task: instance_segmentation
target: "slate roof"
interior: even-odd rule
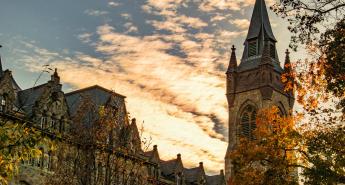
[[[214,175],[210,176],[206,175],[207,184],[210,185],[222,185],[226,183],[224,183],[225,181],[224,176],[221,174],[217,174],[219,175]]]
[[[176,166],[178,162],[178,159],[174,159],[166,161],[161,160],[160,167],[161,165],[161,171],[163,174],[164,175],[169,176],[173,174],[174,174]]]
[[[247,61],[241,62],[239,66],[237,67],[237,71],[240,72],[256,68],[260,67],[259,66],[261,61],[261,57],[257,57],[259,58],[249,60]],[[281,66],[280,65],[279,61],[274,61],[276,60],[272,61],[273,66],[275,70],[279,72],[283,72],[283,70]]]
[[[184,175],[187,182],[195,182],[197,181],[199,177],[202,172],[202,169],[199,167],[194,167],[196,168],[191,168],[189,169],[185,168],[184,171]]]
[[[83,95],[88,95],[91,99],[95,105],[97,107],[101,106],[105,106],[109,100],[109,98],[113,95],[115,95],[122,98],[126,97],[122,95],[109,90],[103,87],[96,85],[81,89],[65,94],[70,113],[72,117],[77,111],[80,104],[82,100]]]
[[[254,7],[248,32],[242,57],[241,61],[237,69],[238,72],[244,71],[256,68],[258,68],[261,62],[264,51],[264,44],[267,38],[276,42],[276,40],[271,27],[266,7],[265,0],[256,0]],[[256,56],[248,57],[249,44],[249,40],[257,37],[257,51]],[[275,60],[271,58],[274,69],[279,72],[282,72],[283,70],[280,64],[276,49],[275,50],[276,54]]]
[[[269,38],[275,41],[277,41],[276,40],[273,34],[269,19],[265,2],[265,0],[256,0],[254,7],[250,25],[249,28],[246,40],[253,38],[258,37],[262,29],[263,27],[263,29]]]
[[[46,83],[35,87],[23,90],[18,92],[18,98],[21,109],[25,111],[27,114],[31,116],[32,114],[32,109],[34,105],[37,100],[42,94],[44,92],[45,88],[48,84]]]

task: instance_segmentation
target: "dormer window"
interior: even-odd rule
[[[255,40],[251,40],[253,41],[249,41],[248,44],[248,57],[251,57],[257,55],[257,41]]]

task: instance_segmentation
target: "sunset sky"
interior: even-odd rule
[[[152,138],[152,145],[157,144],[162,159],[175,158],[177,153],[181,153],[185,167],[197,166],[199,161],[203,161],[207,171],[216,174],[224,165],[224,157],[227,145],[227,105],[225,95],[225,72],[230,55],[230,48],[233,43],[237,48],[237,59],[242,58],[243,44],[250,21],[254,0],[120,0],[116,1],[96,0],[61,0],[57,1],[37,0],[24,1],[14,0],[0,0],[0,43],[4,47],[0,50],[4,69],[11,69],[16,80],[23,89],[32,87],[46,64],[58,69],[65,92],[96,84],[106,87],[126,96],[127,109],[140,125],[144,125],[144,137],[148,139]],[[278,41],[277,46],[280,61],[284,62],[284,52],[289,43],[289,34],[286,23],[270,11],[269,13],[273,31]],[[49,73],[44,73],[37,84],[46,82],[49,78]],[[292,52],[292,59],[297,55]],[[272,0],[265,3],[272,4]]]

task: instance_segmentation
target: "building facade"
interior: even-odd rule
[[[57,150],[53,151],[45,145],[39,146],[42,153],[41,157],[28,160],[23,162],[20,168],[20,172],[10,184],[14,185],[75,184],[98,185],[108,184],[125,185],[147,185],[151,184],[172,185],[226,185],[223,170],[217,175],[208,176],[205,172],[202,161],[196,168],[185,168],[180,154],[174,159],[167,161],[160,159],[156,144],[151,151],[144,151],[135,119],[129,120],[125,103],[125,96],[97,85],[67,93],[63,92],[58,73],[56,69],[48,82],[28,89],[21,89],[14,79],[10,70],[3,71],[0,58],[0,120],[27,123],[41,131],[56,143]]]
[[[231,159],[229,155],[236,147],[239,141],[239,137],[242,136],[253,138],[253,131],[256,127],[256,115],[259,109],[275,106],[279,108],[281,115],[287,115],[292,110],[294,103],[294,98],[293,91],[284,92],[284,84],[282,83],[281,76],[290,69],[289,64],[290,64],[289,53],[287,50],[286,55],[284,68],[281,67],[276,48],[277,41],[273,33],[270,23],[266,7],[264,0],[256,0],[247,36],[244,45],[244,49],[240,63],[238,66],[235,52],[235,48],[233,45],[229,65],[226,74],[226,94],[229,112],[228,123],[229,127],[228,146],[225,158],[225,175],[228,180],[233,174]]]

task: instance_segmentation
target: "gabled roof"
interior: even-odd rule
[[[144,152],[143,151],[143,155],[147,157],[151,163],[152,162],[155,163],[159,165],[160,161],[161,161],[159,155],[157,147],[157,145],[154,145],[152,150]]]
[[[208,185],[224,185],[226,184],[223,170],[221,170],[220,173],[221,174],[209,176],[207,174],[206,177]]]
[[[103,87],[97,85],[93,85],[95,86],[92,86],[81,89],[65,94],[70,112],[70,115],[73,116],[77,111],[84,95],[88,95],[91,99],[95,105],[97,107],[101,106],[105,106],[110,99],[111,96],[114,95],[120,98],[124,99],[126,97],[122,95],[114,92]]]
[[[184,170],[184,174],[186,181],[190,183],[195,182],[196,182],[201,178],[199,177],[205,176],[205,172],[203,167],[203,163],[201,162],[200,162],[198,167],[187,169],[186,167]]]
[[[178,163],[177,159],[174,159],[166,161],[161,160],[160,167],[161,165],[161,171],[163,174],[164,175],[169,176],[174,174],[175,172],[176,167],[177,165],[177,161]]]
[[[275,41],[277,41],[276,40],[272,31],[272,30],[269,19],[265,2],[265,0],[256,0],[254,7],[252,16],[248,32],[246,40],[258,37],[262,29],[266,33],[269,38]]]
[[[207,175],[206,177],[208,185],[222,185],[224,184],[221,176],[220,175],[216,175],[210,176]]]
[[[19,102],[21,109],[25,111],[28,115],[31,115],[32,113],[32,109],[34,105],[37,100],[42,94],[46,88],[48,84],[46,83],[44,83],[44,84],[20,91],[18,92],[18,96]]]
[[[202,173],[200,168],[198,167],[194,167],[196,168],[185,169],[184,171],[184,175],[187,182],[197,182],[201,174]]]

